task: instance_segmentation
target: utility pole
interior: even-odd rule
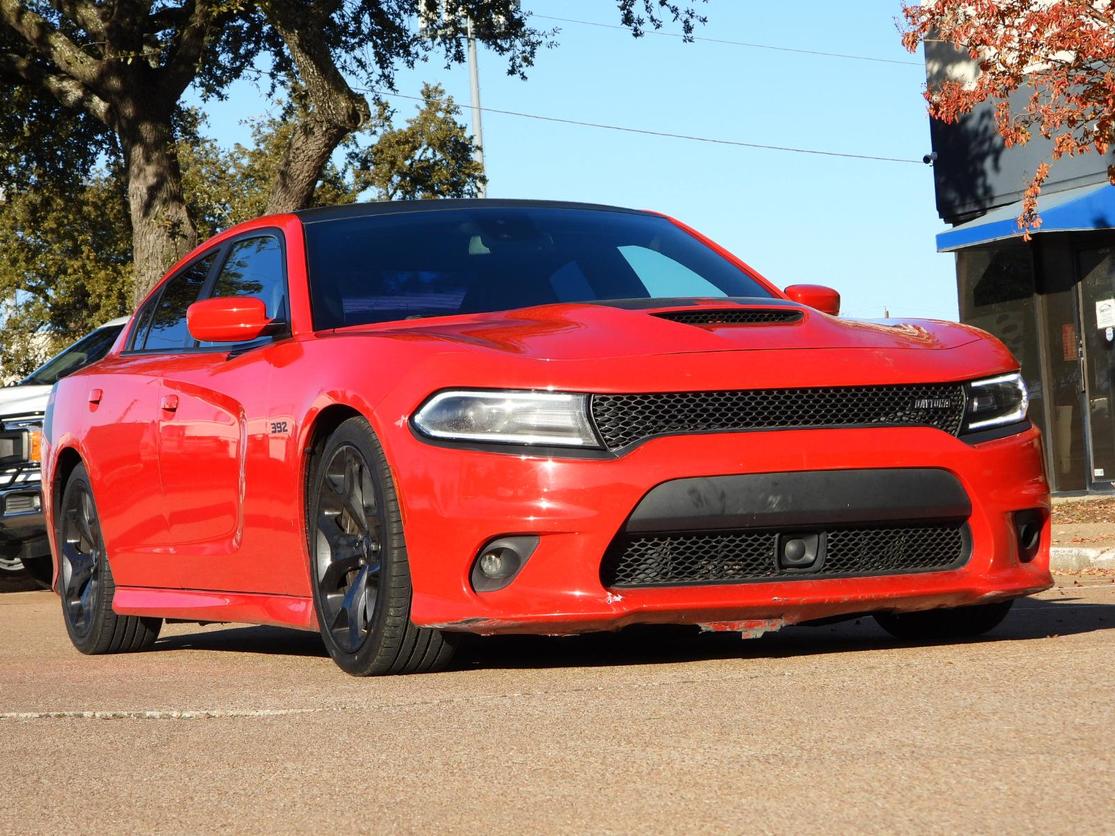
[[[482,117],[478,67],[477,48],[473,20],[469,15],[467,21],[467,36],[472,118],[472,126],[476,148],[473,156],[483,171],[484,163]],[[482,199],[487,196],[486,185],[482,182],[478,187],[478,194]]]
[[[469,66],[473,138],[476,145],[474,160],[484,169],[482,114],[481,108],[477,48],[476,27],[471,15],[463,14],[458,5],[458,0],[424,0],[420,5],[420,29],[428,37],[428,29],[437,27],[437,16],[439,12],[443,22],[453,20],[459,25],[461,17],[465,18],[468,61]],[[478,195],[482,198],[487,196],[486,185],[482,184],[478,186]],[[501,15],[493,19],[493,25],[502,26],[505,22]]]

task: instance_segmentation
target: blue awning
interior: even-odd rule
[[[1040,196],[1037,208],[1043,224],[1031,234],[1055,232],[1086,231],[1115,228],[1115,186],[1103,182]],[[937,251],[948,252],[967,247],[1022,236],[1022,231],[1018,228],[1017,218],[1021,211],[1021,201],[992,210],[981,217],[937,235]]]

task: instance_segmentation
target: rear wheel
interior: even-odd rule
[[[91,655],[146,650],[154,644],[162,625],[162,619],[118,615],[111,610],[115,588],[105,549],[91,487],[84,466],[78,464],[65,485],[56,520],[57,543],[61,552],[59,584],[64,620],[72,643],[80,652]]]
[[[384,452],[365,418],[354,417],[344,422],[328,439],[317,462],[307,503],[309,546],[314,584],[314,602],[323,640],[332,658],[344,671],[358,676],[432,671],[444,667],[452,655],[451,638],[437,630],[417,627],[410,620],[411,583],[400,511]]]
[[[926,641],[970,638],[986,633],[996,627],[1005,619],[1013,604],[1013,599],[989,604],[906,613],[879,613],[875,615],[876,621],[890,634],[903,640]]]

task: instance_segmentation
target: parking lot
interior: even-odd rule
[[[362,680],[338,672],[315,635],[269,628],[169,625],[152,653],[86,659],[70,648],[52,593],[19,593],[0,597],[0,735],[6,791],[0,796],[0,831],[283,831],[312,829],[438,831],[823,830],[989,830],[997,825],[1025,831],[1109,830],[1115,815],[1115,718],[1111,689],[1115,664],[1115,577],[1060,578],[1058,587],[1016,607],[1005,624],[986,640],[957,645],[907,646],[895,642],[868,620],[818,628],[792,628],[754,640],[663,631],[563,639],[491,639],[468,648],[457,670],[445,674]]]

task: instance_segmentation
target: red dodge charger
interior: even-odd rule
[[[353,675],[425,671],[444,666],[460,633],[577,633],[644,623],[690,624],[753,635],[782,626],[870,614],[899,638],[932,639],[980,634],[999,624],[1016,598],[1048,587],[1049,492],[1018,363],[1001,343],[983,332],[945,321],[841,321],[837,293],[811,284],[778,289],[742,262],[682,223],[655,213],[567,203],[449,200],[352,205],[262,218],[215,236],[176,265],[139,308],[107,358],[58,382],[45,420],[44,497],[65,624],[75,647],[87,654],[150,648],[164,619],[274,624],[318,631],[336,664]]]

